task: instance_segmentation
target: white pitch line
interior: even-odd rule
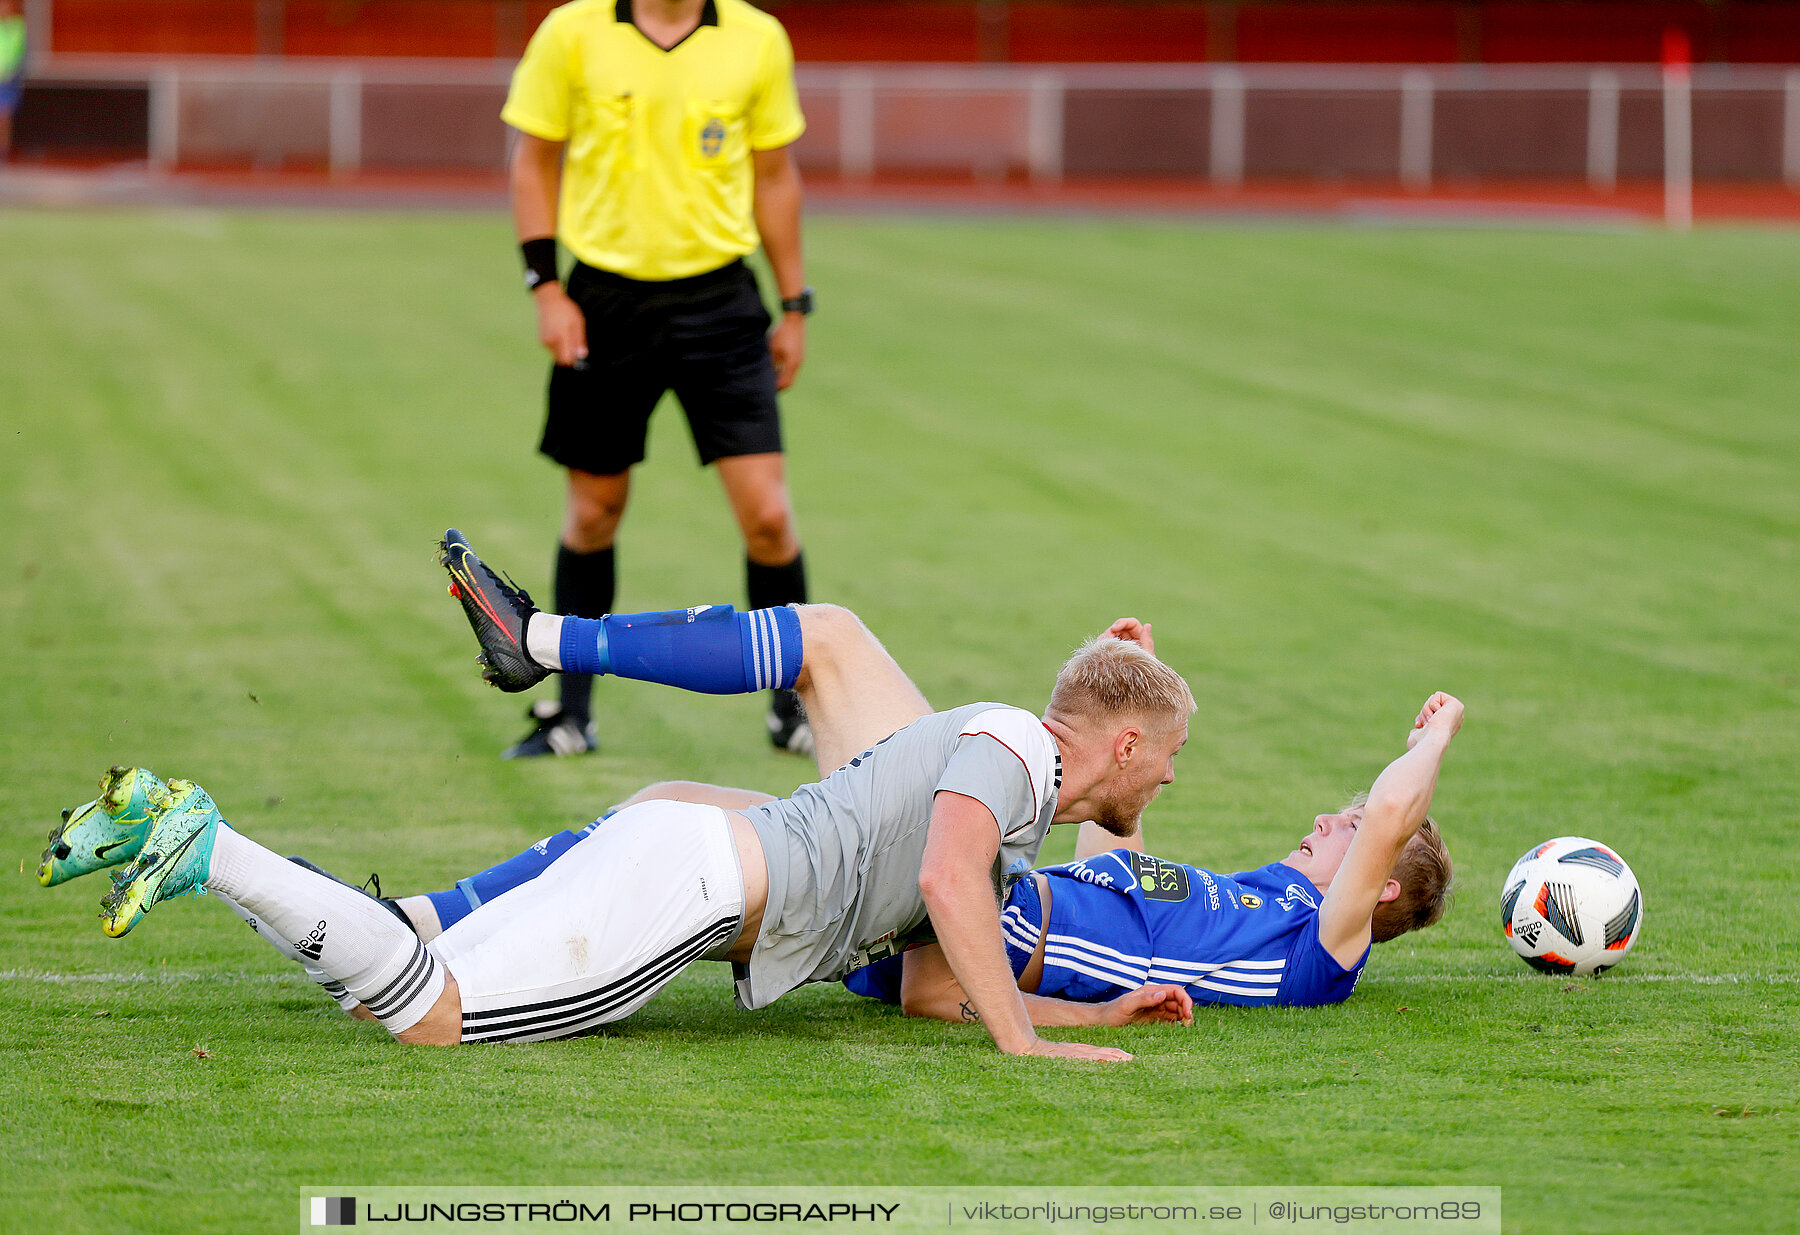
[[[193,981],[215,981],[219,983],[293,983],[306,980],[305,974],[188,974],[179,970],[167,970],[145,974],[47,974],[29,969],[0,969],[0,981],[19,981],[23,983],[40,983],[46,987],[77,987],[91,983],[105,987],[121,987]]]
[[[1592,980],[1599,984],[1670,983],[1705,985],[1772,984],[1800,984],[1800,975],[1786,974],[1707,974],[1685,973],[1606,973]],[[1522,972],[1517,974],[1430,974],[1406,976],[1386,975],[1386,979],[1396,983],[1469,983],[1490,982],[1513,983],[1537,983],[1561,978],[1580,980],[1570,975],[1550,975],[1533,972]]]

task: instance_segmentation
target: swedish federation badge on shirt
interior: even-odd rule
[[[742,111],[727,100],[707,99],[692,99],[688,101],[683,136],[690,165],[697,168],[720,171],[737,166],[748,158]]]
[[[707,118],[700,131],[700,144],[701,154],[704,159],[711,160],[718,158],[724,147],[727,131],[725,124],[719,117],[713,116]]]

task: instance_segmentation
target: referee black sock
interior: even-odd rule
[[[779,566],[766,566],[746,559],[746,576],[748,608],[753,610],[805,603],[807,599],[806,576],[803,553],[797,553],[790,562]]]
[[[555,571],[554,592],[555,610],[561,614],[592,618],[603,617],[612,610],[615,594],[615,550],[611,547],[584,554],[559,543]],[[566,716],[582,726],[590,720],[592,681],[591,675],[567,673],[561,676],[561,706]]]
[[[779,566],[762,565],[746,558],[746,582],[749,608],[753,611],[807,602],[807,586],[803,553],[797,553],[790,562]],[[787,690],[775,690],[770,693],[771,705],[780,716],[798,716],[800,709],[798,696]]]

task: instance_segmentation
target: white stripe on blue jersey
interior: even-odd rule
[[[1153,982],[1171,982],[1265,998],[1275,997],[1286,959],[1237,961],[1212,964],[1194,964],[1157,957],[1149,958],[1126,955],[1073,934],[1051,933],[1046,943],[1046,965],[1053,959],[1062,967],[1115,982],[1127,990]],[[1254,984],[1247,986],[1221,985],[1227,982]]]
[[[1057,968],[1091,976],[1128,990],[1144,985],[1147,979],[1144,968],[1134,969],[1091,953],[1078,951],[1047,943],[1045,953],[1045,971]]]
[[[1028,920],[1021,908],[1010,905],[1002,915],[1001,922],[1003,936],[1016,947],[1028,954],[1035,951],[1041,934],[1038,924]]]

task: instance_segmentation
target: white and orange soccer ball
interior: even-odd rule
[[[1642,895],[1634,874],[1622,858],[1609,847],[1582,837],[1558,837],[1533,847],[1516,862],[1501,886],[1501,919],[1505,936],[1517,954],[1536,970],[1555,975],[1600,974],[1622,960],[1633,947],[1642,927]]]

